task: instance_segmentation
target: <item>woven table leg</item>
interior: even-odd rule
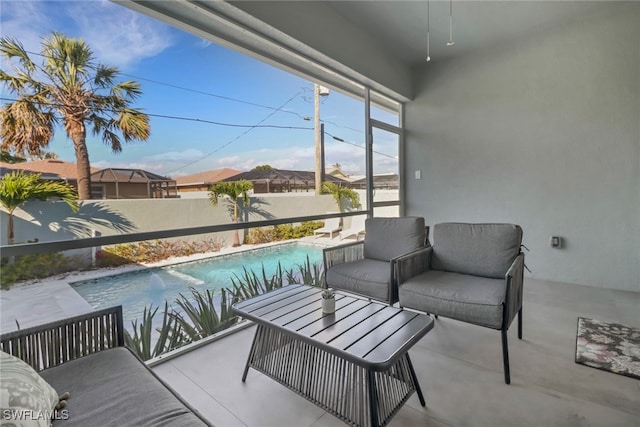
[[[242,379],[245,381],[249,367],[256,369],[352,426],[361,426],[384,427],[416,390],[424,407],[424,400],[408,354],[403,355],[385,372],[372,371],[319,348],[309,343],[301,341],[273,329],[258,325]]]

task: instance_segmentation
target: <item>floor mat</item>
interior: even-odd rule
[[[597,320],[579,317],[578,320],[576,346],[576,362],[588,366],[618,374],[640,379],[640,328],[634,328],[619,324],[605,322]]]

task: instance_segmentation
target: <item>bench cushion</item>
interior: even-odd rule
[[[508,224],[481,224],[441,223],[434,226],[433,239],[433,253],[430,269],[439,270],[490,278],[504,278],[506,273],[519,253],[522,240],[522,230],[518,225]]]
[[[493,279],[460,274],[435,270],[430,270],[405,281],[399,288],[399,298],[401,306],[496,329],[500,329],[502,325],[503,311],[503,304],[505,300],[506,288],[504,279]]]
[[[357,261],[333,265],[326,273],[326,281],[329,287],[332,283],[339,284],[339,289],[363,295],[380,300],[385,301],[389,300],[389,290],[391,275],[390,266],[390,262],[374,260],[365,258]]]
[[[208,425],[197,416],[132,353],[124,347],[120,347],[102,351],[41,371],[40,375],[61,393],[67,391],[71,394],[67,402],[68,419],[54,422],[54,426],[131,426],[203,426]]]
[[[420,217],[396,217],[392,218],[368,218],[365,223],[364,257],[376,260],[385,261],[389,261],[394,258],[422,248],[425,244],[425,225],[424,218]]]

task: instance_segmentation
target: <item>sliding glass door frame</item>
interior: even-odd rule
[[[398,114],[400,127],[372,118],[371,115],[371,94],[369,88],[365,88],[364,102],[365,108],[366,170],[366,199],[368,216],[372,218],[374,208],[379,207],[394,206],[398,206],[400,216],[404,215],[405,208],[404,198],[405,179],[404,162],[404,133],[403,129],[404,117],[404,105],[400,102]],[[398,167],[399,183],[398,200],[374,202],[374,178],[373,163],[374,141],[373,134],[375,129],[379,129],[398,135]]]

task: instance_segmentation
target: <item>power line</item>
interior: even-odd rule
[[[362,149],[366,149],[366,146],[358,144],[353,142],[347,141],[343,139],[333,135],[326,131],[324,133],[332,137],[336,141],[351,145]],[[375,153],[398,161],[398,157],[384,153],[375,150],[371,150]]]
[[[295,115],[305,120],[310,120],[311,118],[300,114],[294,111],[282,110],[286,105],[302,93],[300,92],[295,95],[279,107],[274,107],[207,92],[130,74],[119,72],[120,75],[181,90],[253,106],[273,110],[270,114],[256,124],[251,125],[220,122],[205,119],[150,113],[143,113],[150,117],[153,117],[210,124],[229,127],[247,128],[247,130],[239,135],[203,157],[166,173],[172,173],[198,162],[203,159],[207,158],[220,151],[235,142],[243,136],[257,128],[267,128],[297,130],[314,130],[312,127],[271,125],[262,125],[263,122],[278,112],[282,112]],[[327,135],[331,136],[334,140],[360,148],[365,149],[366,147],[343,139],[335,136],[325,131]],[[327,120],[320,120],[324,123],[362,133],[362,130],[347,126],[341,125],[335,122]],[[373,152],[383,156],[397,160],[397,157],[373,150]],[[29,51],[24,52],[42,57],[48,57],[40,53]],[[55,107],[70,106],[63,104],[50,103],[48,104]],[[14,102],[18,100],[12,99],[0,97],[0,100]],[[106,109],[106,111],[115,112],[119,112],[115,110]]]
[[[286,113],[295,115],[305,120],[305,116],[293,111],[285,110],[280,110],[276,107],[273,107],[261,104],[230,97],[181,86],[170,83],[163,82],[147,78],[124,73],[120,73],[121,75],[152,83],[177,89],[190,92],[208,96],[244,104]]]
[[[196,160],[164,173],[168,175],[172,173],[199,162],[202,160],[207,158],[227,147],[235,142],[245,135],[252,131],[253,129],[258,128],[261,124],[283,108],[290,102],[300,95],[300,91],[283,103],[280,107],[269,114],[256,124],[250,128],[246,130],[234,138],[230,140],[213,151]],[[312,127],[307,129],[313,129]]]
[[[301,130],[313,130],[313,127],[290,126],[278,125],[258,125],[236,124],[227,123],[195,118],[189,118],[176,116],[153,114],[146,114],[149,116],[154,117],[171,119],[204,123],[230,127],[248,128],[252,129],[257,128],[273,128],[278,129]]]
[[[165,173],[168,174],[177,171],[207,158],[233,143],[246,134],[251,131],[258,128],[268,128],[294,130],[313,130],[313,127],[288,126],[276,125],[263,125],[261,124],[283,108],[300,94],[299,92],[256,124],[249,125],[247,124],[237,124],[213,121],[204,119],[175,116],[150,113],[140,113],[152,117],[211,124],[221,126],[243,128],[247,128],[247,130],[217,149],[201,158]],[[331,136],[334,140],[360,148],[367,149],[362,145],[348,141],[331,134],[325,130],[325,134]],[[11,102],[28,102],[34,104],[37,102],[25,100],[19,100],[11,98],[0,97],[0,100]],[[74,105],[50,102],[46,103],[53,107],[72,107]],[[397,157],[373,150],[373,152],[383,156],[397,160]],[[118,110],[108,109],[103,109],[112,112],[119,112]]]
[[[282,110],[278,107],[274,107],[252,102],[230,97],[199,90],[159,81],[126,73],[120,73],[121,75],[156,84],[203,95],[240,103],[281,112],[294,115],[304,120],[311,120],[311,116],[304,116],[295,111],[287,110]],[[352,130],[360,133],[364,133],[361,129],[357,129],[349,126],[339,124],[335,122],[320,119],[324,123],[331,124],[337,127]]]
[[[311,117],[303,115],[295,111],[287,110],[282,110],[277,107],[273,107],[266,105],[227,96],[217,94],[174,84],[135,75],[118,71],[118,74],[135,79],[144,81],[155,84],[198,94],[226,100],[252,106],[294,115],[304,120],[310,120]],[[344,129],[348,129],[356,132],[363,133],[362,129],[357,129],[350,126],[342,125],[333,121],[320,119],[323,122]],[[52,58],[37,52],[25,50],[26,53],[46,58]],[[183,118],[183,120],[191,120],[187,118]],[[169,116],[166,118],[175,118],[170,116]],[[159,115],[157,117],[165,117]],[[150,116],[152,114],[146,114]]]
[[[298,112],[287,110],[282,110],[277,107],[273,107],[253,102],[230,97],[190,88],[178,85],[172,83],[168,83],[148,78],[125,73],[118,71],[120,75],[168,87],[198,94],[217,98],[253,106],[272,110],[294,115],[304,120],[310,120],[310,116],[304,116]],[[348,126],[339,124],[332,121],[321,120],[325,123],[331,124],[337,127],[347,129],[361,133],[364,131]],[[36,52],[25,50],[26,53],[42,57],[47,59],[48,56]]]
[[[279,129],[302,130],[313,130],[312,127],[291,126],[277,125],[264,125],[242,124],[238,124],[223,122],[219,122],[210,120],[177,116],[159,114],[149,113],[139,113],[152,117],[176,120],[197,122],[229,127],[250,128],[272,128]],[[36,103],[35,101],[14,99],[10,98],[0,97],[0,100],[11,102],[26,102],[34,104]],[[46,104],[53,107],[76,107],[76,105],[51,102],[47,102]],[[119,113],[119,110],[101,108],[104,110],[113,113]],[[42,104],[43,102],[38,101],[37,104]]]

